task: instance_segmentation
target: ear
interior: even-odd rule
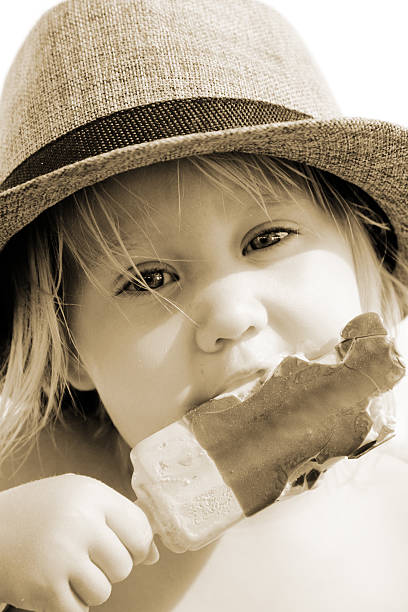
[[[96,389],[92,379],[88,373],[86,368],[79,358],[80,357],[72,355],[69,356],[68,369],[68,382],[76,389],[80,391],[90,391]]]

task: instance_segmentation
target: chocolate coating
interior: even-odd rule
[[[292,472],[307,461],[314,460],[316,467],[331,458],[349,456],[361,446],[373,424],[367,410],[371,399],[391,389],[404,376],[405,370],[379,316],[375,313],[366,313],[357,317],[347,324],[342,333],[343,341],[335,347],[341,361],[336,366],[307,361],[292,355],[284,359],[258,393],[241,403],[234,396],[211,400],[190,411],[187,416],[197,440],[214,460],[224,480],[234,492],[245,514],[249,516],[271,504],[280,496]]]

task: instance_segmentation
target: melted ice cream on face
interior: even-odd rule
[[[285,358],[258,392],[241,402],[235,396],[225,396],[211,400],[189,412],[186,416],[198,441],[214,461],[224,480],[233,491],[247,516],[251,515],[277,500],[293,474],[301,466],[313,460],[319,473],[319,467],[334,458],[352,455],[361,447],[373,425],[368,409],[372,399],[389,390],[401,379],[405,371],[377,313],[367,313],[354,318],[342,331],[343,341],[335,347],[340,362],[336,364],[313,363],[296,356]]]

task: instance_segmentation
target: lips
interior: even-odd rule
[[[256,392],[271,376],[273,372],[283,359],[288,356],[286,353],[279,353],[267,366],[264,362],[256,367],[239,371],[235,373],[224,381],[221,385],[217,386],[215,391],[206,400],[213,399],[216,397],[231,394],[235,395],[242,401],[246,399]],[[303,353],[296,353],[302,358],[308,361],[318,361],[319,363],[336,365],[339,361],[340,357],[334,349],[334,342],[331,340],[324,345],[320,347],[313,352],[311,351],[306,355]]]
[[[216,390],[210,399],[222,395],[230,393],[234,393],[240,400],[242,396],[247,397],[264,383],[268,376],[269,369],[262,367],[248,371],[248,370],[237,373],[225,381]]]
[[[220,396],[229,394],[237,397],[240,401],[244,401],[260,389],[263,385],[271,376],[274,371],[284,358],[288,356],[288,352],[283,351],[268,357],[262,354],[262,359],[258,354],[258,362],[255,355],[241,355],[240,364],[248,366],[232,371],[231,362],[228,367],[224,365],[219,367],[219,374],[217,383],[203,391],[198,397],[196,396],[189,406],[187,410],[188,411],[208,401]],[[227,372],[231,375],[227,376]]]

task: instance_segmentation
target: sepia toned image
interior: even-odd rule
[[[408,117],[402,92],[404,9],[346,2],[338,11],[324,2],[256,0],[81,0],[17,2],[2,9],[0,128],[0,370],[0,611],[77,612],[96,609],[106,612],[362,612],[407,612],[408,588],[404,543],[408,535],[408,395],[406,371],[408,352]]]

